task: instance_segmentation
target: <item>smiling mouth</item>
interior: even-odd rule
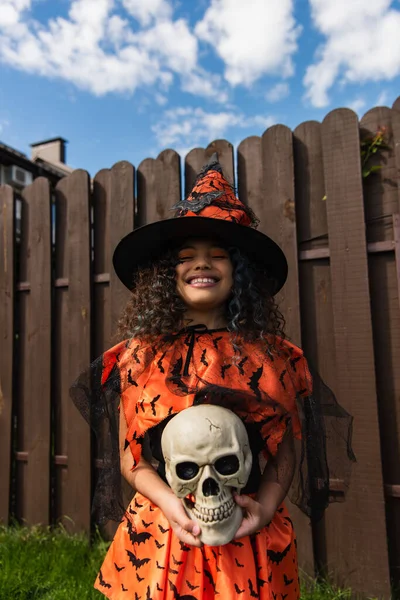
[[[191,286],[194,287],[198,288],[211,287],[215,285],[219,282],[219,279],[212,277],[193,277],[188,279],[186,283]]]

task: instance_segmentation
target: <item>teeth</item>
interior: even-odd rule
[[[212,278],[197,278],[190,280],[191,285],[192,284],[199,283],[216,283],[216,280]]]
[[[232,514],[235,504],[232,498],[220,506],[216,508],[210,508],[195,504],[192,510],[195,518],[205,523],[219,522],[229,518]]]

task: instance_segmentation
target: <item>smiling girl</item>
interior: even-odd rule
[[[284,320],[273,297],[287,277],[287,262],[280,248],[269,238],[253,228],[255,217],[236,197],[215,156],[199,175],[191,195],[177,206],[178,217],[143,227],[123,238],[114,254],[114,266],[121,281],[131,290],[131,297],[120,322],[119,333],[123,341],[93,363],[90,394],[81,381],[75,386],[75,400],[85,415],[91,411],[91,423],[108,449],[93,502],[97,519],[117,518],[121,521],[94,586],[110,599],[138,599],[226,600],[258,598],[262,600],[296,600],[300,597],[295,534],[284,500],[291,487],[293,500],[311,517],[322,514],[329,496],[323,410],[302,351],[284,338]],[[219,548],[201,545],[199,526],[191,520],[167,484],[160,442],[164,426],[177,413],[199,402],[226,406],[238,414],[247,428],[253,455],[253,467],[247,486],[235,500],[243,510],[243,519],[233,541]],[[341,420],[349,436],[351,419],[336,403],[332,394],[324,398],[326,413]],[[121,509],[120,472],[136,493],[126,509]],[[84,391],[92,404],[88,408],[82,396]],[[353,458],[348,444],[348,459]]]

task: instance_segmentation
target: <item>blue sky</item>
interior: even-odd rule
[[[391,105],[400,94],[400,0],[273,0],[0,0],[0,141],[28,154],[30,143],[57,136],[68,139],[67,162],[73,167],[86,169],[92,175],[122,159],[131,161],[136,167],[146,157],[155,157],[166,147],[175,148],[183,156],[193,147],[206,145],[215,138],[224,138],[236,145],[249,135],[261,135],[266,128],[278,122],[293,128],[309,119],[322,120],[330,110],[343,106],[353,108],[360,116],[374,105]]]

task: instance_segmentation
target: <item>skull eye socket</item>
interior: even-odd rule
[[[234,455],[229,455],[220,458],[213,464],[218,473],[222,475],[232,475],[236,473],[239,469],[240,465],[238,458]]]
[[[199,470],[199,466],[195,463],[191,462],[183,462],[176,465],[176,473],[179,479],[186,480],[190,480],[194,478],[198,474]]]

